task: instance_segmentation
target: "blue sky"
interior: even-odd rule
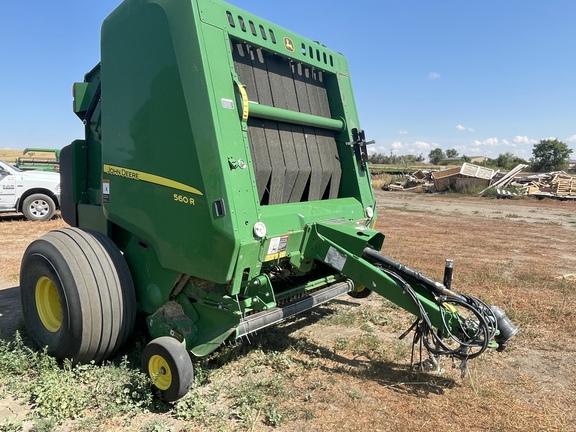
[[[576,0],[483,0],[357,0],[352,3],[325,0],[281,2],[266,0],[230,0],[231,3],[343,53],[349,60],[359,114],[368,139],[377,140],[370,150],[382,153],[426,155],[434,148],[455,148],[461,155],[497,157],[500,153],[511,152],[528,160],[535,142],[552,137],[562,140],[576,151]],[[61,147],[83,135],[83,126],[72,112],[71,86],[99,61],[99,35],[101,22],[120,0],[100,0],[96,2],[20,0],[0,2],[0,148]]]

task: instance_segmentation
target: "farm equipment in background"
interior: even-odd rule
[[[60,156],[61,149],[37,148],[28,148],[23,151],[23,156],[21,156],[16,159],[15,166],[22,170],[50,171],[57,172],[59,171]],[[41,156],[36,155],[36,153],[41,153]]]
[[[102,27],[101,62],[74,86],[74,111],[85,124],[85,139],[74,141],[61,152],[62,216],[71,227],[53,231],[30,244],[22,260],[20,285],[25,323],[34,342],[55,356],[79,362],[100,362],[115,354],[132,334],[137,312],[143,314],[152,340],[142,352],[142,366],[165,400],[174,401],[188,392],[194,375],[190,355],[206,356],[226,341],[240,338],[345,294],[361,298],[375,291],[418,317],[412,329],[433,355],[445,354],[465,362],[490,348],[503,349],[516,330],[500,308],[491,308],[475,298],[453,292],[447,283],[436,282],[380,253],[385,235],[375,230],[376,205],[367,168],[367,142],[358,119],[347,63],[343,55],[219,0],[126,0],[106,19]]]

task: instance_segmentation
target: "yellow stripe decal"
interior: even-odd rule
[[[176,181],[152,174],[116,166],[104,164],[104,173],[129,179],[151,183],[176,189],[198,195],[203,196],[203,193],[197,189],[182,183]]]
[[[243,108],[242,118],[247,121],[249,114],[249,102],[245,86],[244,86],[240,84],[238,86],[241,96]]]

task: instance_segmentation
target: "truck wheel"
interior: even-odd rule
[[[23,256],[20,274],[20,284],[21,300],[25,324],[32,340],[39,348],[48,347],[48,353],[60,359],[69,358],[75,363],[100,362],[114,355],[127,339],[133,329],[136,315],[136,299],[131,275],[124,258],[114,243],[101,233],[72,228],[63,228],[49,232],[29,245]]]
[[[22,212],[27,219],[33,221],[45,221],[51,219],[55,213],[56,207],[54,202],[48,195],[37,193],[39,194],[33,194],[29,196],[23,201]]]
[[[168,336],[161,336],[149,342],[143,351],[141,359],[142,370],[150,377],[153,384],[160,392],[162,399],[167,402],[172,402],[177,400],[184,396],[192,386],[193,378],[193,367],[190,356],[185,348],[179,341],[172,337]]]

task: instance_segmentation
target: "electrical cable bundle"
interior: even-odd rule
[[[404,290],[412,299],[420,311],[420,318],[400,337],[402,338],[413,329],[418,333],[414,340],[421,338],[428,352],[434,355],[445,355],[464,360],[472,359],[480,355],[486,350],[491,339],[495,336],[497,329],[497,320],[492,310],[483,302],[469,295],[443,296],[437,297],[435,302],[439,305],[444,329],[450,339],[458,344],[458,348],[452,348],[445,343],[444,339],[435,329],[430,320],[426,311],[412,286],[396,273],[386,269],[380,268],[388,276],[397,281]],[[470,312],[476,319],[464,318],[458,313],[450,313],[450,317],[458,321],[459,334],[454,334],[451,328],[446,319],[447,311],[451,310],[451,305],[455,305]]]

